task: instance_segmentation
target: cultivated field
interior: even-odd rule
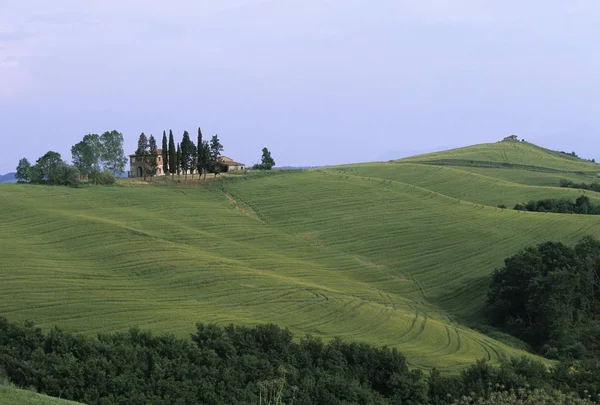
[[[466,327],[480,322],[489,274],[509,256],[526,246],[548,240],[574,241],[586,234],[600,236],[600,217],[520,212],[495,208],[495,204],[512,204],[532,198],[577,197],[580,191],[534,184],[533,178],[564,177],[561,168],[587,180],[600,166],[547,152],[530,144],[511,144],[506,156],[525,166],[541,165],[531,171],[516,167],[489,169],[449,165],[453,151],[437,155],[444,165],[390,162],[223,178],[197,187],[151,186],[128,183],[112,187],[86,187],[78,189],[21,185],[0,186],[0,243],[2,247],[0,266],[0,313],[12,320],[31,319],[45,328],[57,324],[69,330],[86,333],[127,329],[133,325],[185,336],[192,332],[196,322],[243,323],[275,322],[300,335],[308,333],[326,338],[336,336],[400,348],[413,366],[453,372],[482,357],[493,361],[523,352]],[[498,143],[459,150],[458,156],[481,161],[495,155]],[[586,192],[599,204],[595,192]],[[409,162],[428,159],[419,156]]]

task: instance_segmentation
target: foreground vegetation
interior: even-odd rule
[[[0,366],[12,382],[23,387],[32,387],[44,393],[93,404],[227,404],[231,403],[258,404],[272,400],[279,404],[322,405],[351,404],[431,404],[470,403],[466,398],[477,398],[499,404],[515,403],[504,401],[519,397],[555,399],[554,403],[566,403],[567,398],[598,399],[600,367],[586,364],[560,364],[552,369],[526,358],[505,361],[497,370],[482,361],[468,368],[458,377],[443,377],[435,370],[429,375],[417,370],[410,370],[403,355],[394,349],[380,348],[335,339],[328,343],[308,335],[294,343],[291,332],[272,325],[263,325],[249,328],[200,324],[190,340],[167,335],[156,336],[148,332],[132,329],[126,333],[101,334],[96,338],[71,335],[53,327],[46,335],[31,324],[17,325],[0,318]]]

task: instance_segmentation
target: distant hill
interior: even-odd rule
[[[272,322],[289,328],[297,337],[307,333],[327,339],[336,337],[399,348],[412,366],[425,369],[433,367],[452,374],[481,358],[497,363],[500,358],[523,354],[523,346],[501,335],[487,336],[470,327],[485,323],[484,304],[491,272],[524,247],[550,240],[572,243],[585,235],[600,237],[600,216],[549,214],[497,208],[501,204],[509,207],[530,199],[578,197],[582,190],[557,187],[562,178],[588,184],[598,178],[599,165],[530,144],[512,141],[478,145],[387,162],[356,164],[295,171],[279,170],[218,178],[200,187],[132,186],[67,188],[63,187],[0,186],[0,312],[12,320],[31,319],[46,330],[55,324],[74,332],[93,334],[103,331],[123,331],[134,325],[188,337],[195,322],[250,324]],[[592,201],[600,204],[600,193],[585,191]]]
[[[551,150],[526,142],[506,140],[502,142],[482,144],[455,149],[419,155],[398,160],[402,162],[406,162],[461,166],[510,167],[518,167],[540,171],[563,171],[596,172],[600,171],[600,165],[565,153]]]
[[[3,175],[0,175],[0,183],[12,183],[16,182],[16,178],[15,177],[16,173],[15,172],[11,172]]]

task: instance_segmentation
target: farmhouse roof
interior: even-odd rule
[[[219,159],[222,164],[229,166],[245,166],[245,164],[239,162],[233,161],[234,160],[226,156],[221,156],[221,158]]]

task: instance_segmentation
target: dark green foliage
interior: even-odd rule
[[[100,160],[102,156],[103,148],[99,135],[95,134],[89,134],[84,136],[82,141],[72,146],[71,150],[73,165],[78,168],[82,176],[88,176],[93,171],[100,171]]]
[[[220,142],[218,135],[215,134],[211,139],[209,148],[209,170],[216,175],[217,175],[222,171],[222,167],[220,162],[221,154],[223,150],[223,146]]]
[[[560,187],[567,188],[571,188],[587,190],[595,191],[596,192],[600,192],[600,183],[595,182],[591,183],[574,183],[573,181],[562,179],[559,183]]]
[[[255,164],[253,167],[254,170],[270,170],[275,166],[275,162],[271,155],[270,151],[265,147],[262,150],[261,164]]]
[[[361,343],[351,343],[336,339],[328,343],[310,336],[294,341],[290,332],[273,325],[262,325],[254,327],[219,326],[212,324],[199,324],[191,340],[178,339],[171,335],[156,336],[148,332],[133,328],[126,332],[87,337],[70,334],[55,328],[45,334],[31,323],[13,324],[0,316],[0,367],[11,382],[22,387],[32,387],[45,394],[92,404],[205,404],[259,403],[259,396],[280,397],[284,404],[316,404],[432,404],[437,405],[454,403],[464,396],[493,399],[496,392],[534,390],[551,395],[557,388],[566,394],[599,399],[600,363],[587,361],[563,363],[551,368],[525,357],[506,360],[498,368],[481,361],[467,369],[458,377],[444,377],[434,369],[427,378],[422,372],[409,370],[404,356],[394,349],[377,348]]]
[[[177,172],[177,155],[175,147],[174,139],[172,131],[170,129],[169,134],[168,159],[169,172],[173,175]]]
[[[135,155],[135,159],[137,164],[141,165],[143,177],[146,181],[146,177],[149,171],[150,155],[149,150],[149,144],[148,139],[143,132],[139,135],[138,144]]]
[[[169,172],[169,161],[168,144],[167,140],[166,133],[167,132],[163,131],[162,146],[162,164],[163,174],[167,175],[166,174]]]
[[[595,356],[600,338],[600,328],[598,323],[600,312],[600,242],[586,236],[573,249],[560,243],[549,242],[523,250],[516,255],[505,260],[505,266],[493,273],[488,294],[488,307],[491,323],[524,340],[545,356],[564,358],[577,358]]]
[[[176,172],[178,176],[181,174],[181,165],[182,157],[181,152],[180,145],[178,142],[176,152]]]
[[[514,210],[541,212],[577,214],[600,215],[600,205],[593,205],[588,196],[582,195],[573,202],[567,199],[548,199],[535,201],[531,201],[526,204],[516,204]]]
[[[148,141],[149,151],[148,149],[148,153],[147,174],[152,177],[156,175],[158,168],[158,151],[157,144],[155,139],[152,134]]]
[[[54,328],[45,335],[31,324],[23,325],[12,324],[0,317],[0,365],[13,383],[23,387],[32,387],[46,394],[93,404],[199,404],[257,403],[261,387],[268,383],[283,382],[283,401],[288,404],[294,396],[294,404],[427,404],[427,380],[421,372],[409,371],[404,357],[396,349],[376,348],[365,344],[345,342],[337,339],[328,344],[310,336],[294,343],[291,333],[274,325],[263,325],[250,328],[199,324],[191,341],[179,339],[169,335],[158,336],[136,329],[123,333],[101,335],[96,338],[76,336]]]
[[[197,143],[196,146],[197,147],[196,156],[197,157],[196,162],[196,167],[200,177],[208,168],[208,157],[206,153],[205,141],[203,141],[203,137],[200,126],[198,129]]]
[[[61,161],[51,170],[49,175],[48,184],[53,185],[75,186],[79,185],[81,175],[79,171],[76,167],[69,165],[62,161]]]
[[[187,181],[187,175],[190,170],[193,172],[196,166],[196,159],[197,153],[195,144],[191,140],[187,131],[184,131],[183,137],[180,146],[180,162],[181,170],[185,175]]]
[[[29,182],[35,184],[39,184],[44,182],[44,174],[39,164],[34,164],[36,165],[33,165],[29,168],[28,173]]]
[[[53,151],[49,151],[41,157],[36,161],[36,165],[39,169],[41,173],[41,180],[48,182],[50,181],[51,172],[55,170],[58,164],[62,162],[61,155],[58,153]]]
[[[30,181],[30,175],[31,165],[29,161],[25,158],[21,158],[23,159],[20,159],[18,165],[16,169],[16,173],[15,177],[19,183],[26,183]]]
[[[89,174],[88,179],[88,183],[96,185],[113,185],[116,180],[114,175],[109,171],[94,171]]]

